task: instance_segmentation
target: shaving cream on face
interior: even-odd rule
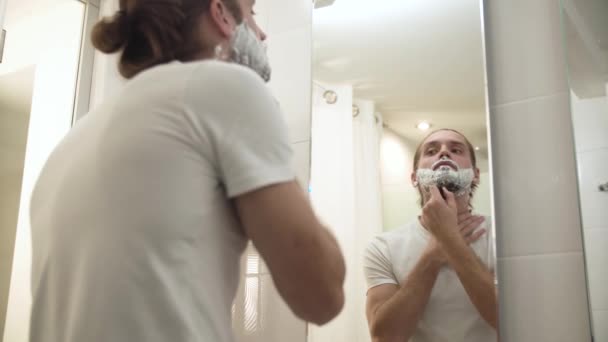
[[[472,168],[460,169],[456,163],[451,160],[443,158],[432,165],[431,169],[418,169],[416,172],[417,183],[427,191],[429,187],[434,186],[441,188],[443,187],[457,196],[461,196],[470,192],[473,180],[475,175]],[[443,165],[435,170],[435,166],[439,163],[446,163],[446,162],[456,167],[456,170],[447,165]]]
[[[248,67],[260,75],[264,81],[269,82],[271,75],[271,69],[267,55],[267,49],[265,44],[259,40],[254,31],[244,22],[236,27],[235,32],[230,42],[230,49],[226,53],[219,44],[216,48],[216,58],[236,63]]]

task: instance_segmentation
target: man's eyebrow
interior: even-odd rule
[[[422,145],[424,148],[434,146],[439,144],[439,142],[437,141],[431,141],[427,142]]]
[[[450,140],[446,142],[450,145],[452,145],[461,147],[465,147],[466,145],[465,143],[455,140]],[[423,148],[435,146],[441,144],[441,142],[436,140],[432,140],[434,141],[430,141],[423,144]]]

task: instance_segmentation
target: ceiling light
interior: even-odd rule
[[[475,148],[475,151],[479,151],[480,149],[479,145],[478,147],[477,145]]]
[[[430,123],[423,121],[424,122],[420,122],[417,126],[418,129],[422,131],[426,131],[427,130],[431,127]]]

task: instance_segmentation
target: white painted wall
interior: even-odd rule
[[[3,334],[7,308],[14,248],[21,191],[25,150],[29,120],[29,107],[22,112],[0,104],[0,336]],[[0,91],[7,91],[7,89],[0,89]]]
[[[84,4],[73,0],[54,1],[53,6],[38,6],[37,0],[29,0],[29,15],[6,18],[5,27],[11,32],[7,38],[2,72],[17,70],[25,66],[35,65],[36,69],[24,168],[12,273],[4,337],[4,342],[26,342],[28,338],[31,297],[30,287],[31,253],[29,218],[29,203],[34,184],[49,154],[71,126],[71,122],[84,11]],[[15,2],[22,6],[24,2]]]
[[[382,139],[381,148],[381,166],[382,184],[383,216],[384,230],[386,231],[400,227],[416,219],[420,212],[419,193],[412,185],[410,176],[413,168],[413,159],[418,142],[413,142],[406,139],[389,129],[385,129]],[[480,183],[476,191],[472,202],[475,212],[481,215],[491,216],[491,178],[486,170],[480,174]],[[487,160],[478,155],[478,165],[483,165],[482,169],[486,169]]]
[[[415,143],[407,140],[390,129],[384,129],[381,144],[381,174],[383,209],[383,226],[385,231],[401,227],[415,219],[420,214],[419,196],[418,191],[412,186],[411,179],[412,166],[416,147]]]
[[[293,165],[298,179],[302,186],[307,190],[310,176],[311,122],[311,112],[312,2],[308,0],[257,0],[255,8],[257,14],[256,21],[267,34],[268,53],[273,72],[269,87],[276,97],[287,122],[289,135],[294,153]],[[280,342],[287,341],[302,342],[306,341],[306,323],[296,318],[279,295],[268,272],[263,265],[260,269],[259,302],[261,307],[259,328],[254,333],[238,329],[242,324],[235,327],[237,342]],[[235,304],[244,305],[247,300],[243,278]],[[251,248],[251,257],[258,254]],[[242,264],[248,263],[245,256]]]
[[[605,96],[587,99],[579,99],[575,94],[571,92],[572,115],[575,133],[576,151],[579,176],[579,187],[583,225],[583,230],[590,301],[595,342],[608,342],[608,274],[607,270],[608,260],[608,193],[599,191],[598,185],[608,182],[608,97]]]

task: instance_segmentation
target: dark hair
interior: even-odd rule
[[[436,130],[427,135],[420,143],[416,149],[413,162],[413,168],[414,172],[418,170],[418,165],[421,157],[422,149],[424,143],[429,137],[438,132],[444,131],[448,131],[456,133],[463,137],[467,146],[471,160],[473,168],[477,168],[477,160],[474,147],[465,135],[458,131],[457,130],[444,128]],[[470,198],[472,199],[474,193],[478,186],[478,184],[472,184],[471,189]],[[420,201],[422,206],[422,193]],[[468,205],[472,208],[470,201]]]
[[[119,65],[119,71],[125,78],[132,78],[140,72],[154,66],[177,60],[186,61],[191,59],[202,50],[202,43],[197,34],[197,26],[202,14],[209,10],[211,0],[120,0],[119,10],[114,16],[103,19],[94,26],[92,33],[92,42],[97,49],[105,53],[115,53],[122,49]],[[239,24],[243,18],[238,0],[221,0]]]

